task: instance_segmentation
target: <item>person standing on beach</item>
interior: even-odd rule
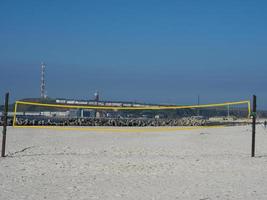
[[[264,122],[264,127],[266,130],[267,123],[266,119]]]

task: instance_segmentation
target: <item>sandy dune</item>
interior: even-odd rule
[[[61,200],[70,199],[181,199],[195,199],[199,200],[218,199],[254,199],[267,199],[267,131],[261,126],[257,126],[256,145],[256,158],[250,158],[251,136],[251,126],[236,127],[160,132],[149,132],[145,133],[137,132],[125,133],[121,132],[69,131],[8,128],[7,147],[8,158],[0,158],[0,199],[16,200],[21,199],[30,199],[34,200],[43,199]]]

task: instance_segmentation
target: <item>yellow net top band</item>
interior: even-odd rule
[[[77,105],[71,105],[53,104],[49,104],[32,102],[20,101],[16,101],[16,104],[31,105],[49,107],[65,108],[82,109],[94,109],[113,110],[160,110],[167,109],[165,110],[172,109],[177,109],[196,108],[201,108],[216,107],[221,106],[236,105],[247,104],[249,112],[250,112],[250,101],[244,101],[230,102],[211,104],[194,105],[176,106],[144,106],[132,107],[126,106],[128,107],[118,106],[94,106],[86,105],[88,106],[82,105],[83,106]]]

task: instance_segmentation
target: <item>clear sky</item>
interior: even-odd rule
[[[140,0],[94,0],[60,0],[0,0],[0,82],[1,102],[5,91],[10,91],[12,100],[28,97],[40,97],[40,64],[43,60],[47,65],[47,83],[46,88],[48,96],[81,99],[91,99],[95,91],[99,90],[101,98],[107,100],[132,100],[144,102],[186,104],[196,104],[198,94],[202,103],[232,101],[251,98],[252,93],[259,97],[259,107],[267,110],[267,1],[253,0],[194,0],[156,0],[150,1]]]

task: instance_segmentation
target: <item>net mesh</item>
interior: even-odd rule
[[[230,102],[226,103],[202,105],[182,106],[108,106],[86,105],[77,105],[49,104],[41,103],[16,101],[13,122],[13,127],[69,127],[73,126],[79,128],[79,127],[104,126],[144,127],[149,126],[157,127],[164,126],[201,126],[224,125],[236,125],[248,123],[248,117],[250,114],[250,102],[248,101]]]

